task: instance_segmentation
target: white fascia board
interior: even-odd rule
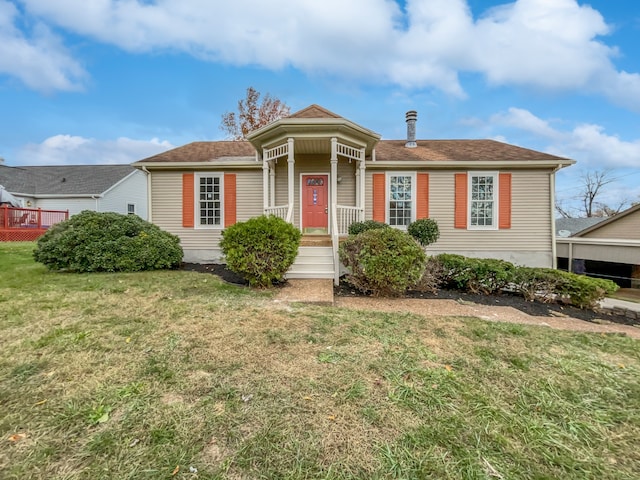
[[[423,169],[518,169],[543,168],[563,168],[574,164],[575,160],[548,161],[550,160],[538,161],[520,161],[516,162],[510,161],[493,161],[489,162],[473,161],[467,161],[437,160],[431,161],[427,160],[395,161],[374,161],[368,160],[366,163],[366,169],[418,168]]]

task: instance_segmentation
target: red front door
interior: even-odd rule
[[[328,233],[328,175],[302,175],[302,224],[303,232],[316,233]]]

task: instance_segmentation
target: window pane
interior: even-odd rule
[[[200,177],[199,182],[199,205],[200,225],[221,225],[221,178],[217,176],[211,177]]]
[[[412,177],[409,175],[393,175],[389,177],[389,224],[395,226],[406,226],[411,222],[413,205],[412,198]]]
[[[494,189],[495,177],[492,175],[478,175],[471,177],[470,214],[470,222],[472,226],[490,227],[494,225]]]

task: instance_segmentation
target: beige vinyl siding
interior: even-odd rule
[[[221,229],[211,229],[183,228],[182,223],[182,174],[191,172],[177,172],[151,171],[151,203],[153,223],[166,230],[180,237],[182,247],[186,250],[194,249],[198,250],[217,249],[220,236]],[[245,221],[251,217],[260,216],[263,212],[262,197],[262,169],[219,172],[223,173],[235,173],[237,184],[237,198],[236,203],[237,221]],[[219,173],[210,169],[210,173]]]
[[[294,225],[300,228],[300,188],[301,174],[312,173],[325,174],[330,175],[330,157],[327,155],[298,155],[295,157],[294,176]],[[341,180],[337,187],[337,194],[338,204],[346,206],[355,206],[355,169],[356,161],[349,163],[347,159],[339,158],[338,163],[338,176]],[[286,158],[280,158],[276,166],[275,193],[275,201],[277,206],[286,205],[288,201],[288,179],[287,162]]]
[[[583,236],[586,238],[610,238],[632,240],[640,240],[640,210],[614,220],[611,222]]]
[[[538,258],[550,259],[552,250],[549,172],[541,170],[521,171],[500,170],[500,173],[512,173],[512,207],[511,228],[499,230],[471,230],[454,228],[454,174],[462,171],[440,170],[431,171],[425,170],[416,171],[429,174],[429,217],[437,221],[440,232],[440,239],[429,247],[429,251],[435,253],[448,252],[469,255],[471,251],[482,254],[486,252],[507,253],[496,258],[515,259],[509,252],[529,252],[533,255],[541,254]],[[366,200],[365,219],[372,219],[372,174],[385,172],[381,170],[368,169],[366,176]],[[417,170],[393,170],[412,172]],[[388,191],[386,195],[388,202]]]

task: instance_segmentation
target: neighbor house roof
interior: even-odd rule
[[[624,211],[612,216],[601,219],[601,221],[578,232],[577,232],[576,236],[582,236],[586,234],[590,233],[605,226],[617,221],[627,216],[636,212],[640,211],[640,203]]]
[[[129,165],[61,165],[59,166],[24,166],[18,167],[0,166],[0,184],[4,185],[7,190],[15,194],[23,194],[36,196],[57,195],[100,195],[137,170]]]
[[[586,218],[560,218],[555,221],[557,234],[563,230],[569,232],[569,236],[573,236],[579,232],[588,228],[605,220],[604,218],[600,217],[588,217]]]

